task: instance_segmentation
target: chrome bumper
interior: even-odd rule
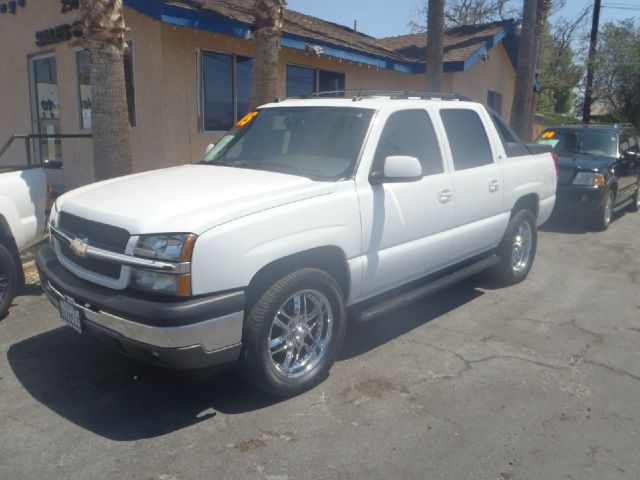
[[[240,311],[220,317],[188,325],[172,327],[161,327],[147,325],[135,322],[98,310],[85,307],[56,289],[49,281],[44,281],[42,285],[44,291],[54,307],[59,308],[59,301],[64,299],[82,312],[85,320],[112,331],[124,337],[153,347],[177,349],[198,346],[202,348],[205,353],[212,353],[232,347],[236,347],[240,344],[241,338],[244,312]]]

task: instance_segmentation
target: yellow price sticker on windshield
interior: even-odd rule
[[[542,138],[545,139],[549,139],[554,137],[556,133],[555,131],[548,131],[544,133],[543,132]]]
[[[256,111],[258,110],[250,112],[237,122],[235,126],[238,128],[241,128],[245,126],[252,120],[259,115],[259,111]]]

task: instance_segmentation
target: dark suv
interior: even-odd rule
[[[545,130],[535,143],[550,145],[559,160],[559,174],[557,190],[556,209],[560,212],[579,214],[589,219],[597,229],[604,230],[608,227],[614,212],[627,208],[631,211],[637,211],[640,207],[640,136],[633,126],[626,124],[571,124]]]

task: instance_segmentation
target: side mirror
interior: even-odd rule
[[[206,147],[204,155],[206,156],[215,146],[215,144],[213,143],[211,143]]]
[[[422,166],[417,158],[408,156],[389,156],[385,158],[382,171],[377,170],[371,173],[369,180],[371,184],[376,185],[384,183],[390,183],[413,182],[422,179]]]

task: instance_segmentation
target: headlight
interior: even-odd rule
[[[574,179],[573,182],[574,185],[600,186],[605,186],[606,182],[606,178],[604,174],[600,173],[586,172],[579,172]]]
[[[140,236],[134,255],[159,260],[178,262],[186,262],[190,261],[196,236],[191,234],[169,234],[165,235],[156,235]]]
[[[140,236],[138,242],[133,255],[162,261],[187,263],[191,261],[196,236],[191,234],[164,234],[162,235],[150,235]],[[140,269],[132,269],[132,282],[135,287],[149,291],[180,296],[191,296],[191,273],[174,274]]]
[[[134,286],[141,289],[154,292],[180,296],[191,296],[191,291],[190,274],[173,274],[161,273],[145,270],[132,269],[132,277]]]
[[[57,226],[59,211],[58,213],[57,200],[53,204],[50,211],[49,216],[47,223],[46,230],[49,235],[49,242],[52,248],[55,249],[55,245],[53,236],[50,231],[49,225]]]

